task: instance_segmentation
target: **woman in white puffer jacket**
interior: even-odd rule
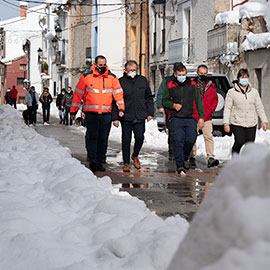
[[[257,90],[250,85],[249,80],[249,74],[247,69],[240,69],[237,76],[238,81],[234,85],[234,87],[229,90],[226,96],[225,103],[223,119],[224,125],[224,130],[229,133],[231,130],[234,135],[235,141],[232,149],[232,153],[239,153],[243,145],[248,142],[254,142],[255,140],[257,124],[258,124],[258,115],[262,122],[262,129],[265,131],[267,128],[267,124],[268,122],[261,99]]]

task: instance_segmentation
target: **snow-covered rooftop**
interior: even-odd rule
[[[215,21],[216,24],[239,24],[239,20],[245,18],[250,18],[254,17],[263,16],[266,22],[268,28],[269,30],[270,16],[270,2],[266,2],[266,0],[263,4],[262,1],[258,0],[253,0],[241,6],[237,6],[233,11],[228,11],[221,13],[217,14]]]

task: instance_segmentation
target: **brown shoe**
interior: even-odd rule
[[[130,172],[130,165],[126,163],[127,164],[124,164],[123,172]]]
[[[131,157],[134,162],[134,166],[136,169],[140,169],[141,167],[140,161],[139,161],[138,157],[134,157],[132,154],[132,157]]]

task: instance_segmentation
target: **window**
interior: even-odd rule
[[[17,85],[23,85],[23,82],[25,78],[23,78],[17,77]]]
[[[20,64],[20,70],[26,70],[27,66],[26,64]]]

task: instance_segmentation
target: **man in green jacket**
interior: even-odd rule
[[[174,144],[174,156],[176,163],[178,173],[184,172],[185,173],[188,168],[188,158],[197,137],[197,124],[200,130],[204,124],[204,113],[203,106],[198,89],[187,76],[187,69],[181,62],[174,65],[172,76],[165,78],[166,82],[164,85],[162,103],[163,107],[168,109],[168,118],[171,123],[171,132]],[[194,106],[196,106],[199,116],[198,124],[193,116],[194,110]]]

